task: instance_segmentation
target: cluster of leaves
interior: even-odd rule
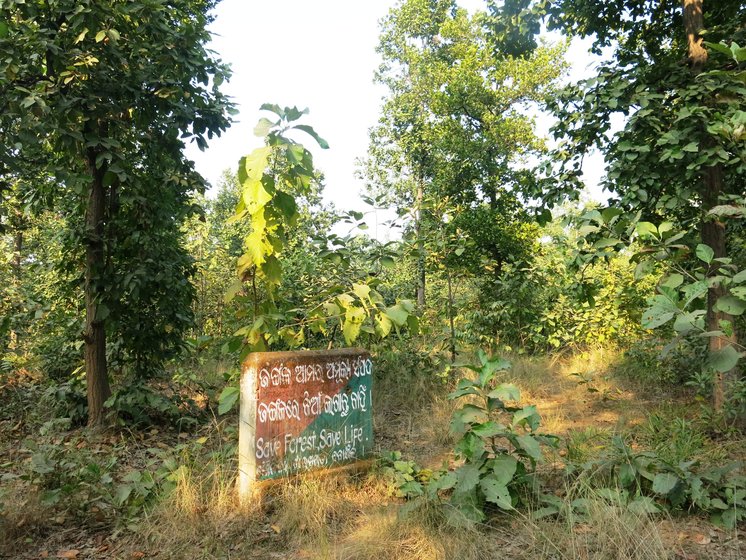
[[[69,419],[58,419],[43,424],[39,437],[24,440],[24,449],[31,455],[20,478],[28,482],[40,491],[42,504],[51,507],[59,506],[70,512],[83,515],[93,512],[112,520],[119,518],[126,520],[139,516],[145,507],[173,488],[178,476],[178,466],[174,460],[164,455],[149,460],[143,469],[129,469],[122,475],[117,453],[111,453],[102,464],[96,454],[89,450],[85,441],[75,437],[64,442],[59,433],[69,426]]]
[[[746,478],[738,474],[742,465],[738,463],[707,469],[699,469],[697,460],[686,460],[671,462],[663,459],[655,451],[637,451],[628,446],[620,436],[614,436],[605,457],[587,462],[581,466],[569,465],[570,472],[577,471],[587,476],[613,482],[613,488],[607,488],[609,495],[622,499],[630,499],[640,511],[647,513],[658,513],[662,508],[677,509],[693,508],[709,513],[713,522],[732,528],[746,517]],[[549,515],[560,512],[549,505],[544,514]]]
[[[635,266],[627,255],[608,248],[599,259],[591,260],[586,257],[589,229],[598,227],[580,219],[577,212],[568,210],[563,219],[547,224],[540,232],[544,241],[537,243],[531,260],[504,264],[501,270],[479,280],[479,302],[468,315],[474,333],[482,334],[523,351],[540,351],[607,343],[627,343],[643,334],[640,319],[646,296],[656,280],[654,274],[638,280],[633,276]],[[603,219],[600,211],[590,209],[580,215]]]
[[[244,241],[245,253],[237,260],[239,278],[229,292],[228,298],[234,297],[243,290],[245,281],[251,283],[252,322],[234,333],[247,343],[244,352],[268,350],[280,343],[293,347],[305,345],[308,336],[316,334],[329,335],[339,328],[345,343],[351,345],[364,333],[385,338],[390,332],[404,328],[417,329],[413,304],[406,299],[389,306],[376,288],[379,282],[374,278],[366,280],[362,278],[347,285],[316,286],[316,294],[307,294],[302,307],[286,307],[278,296],[278,289],[283,279],[280,255],[288,249],[288,231],[297,223],[299,212],[296,197],[308,194],[316,175],[311,154],[305,147],[288,136],[289,131],[298,130],[312,136],[323,149],[329,147],[310,126],[296,123],[307,111],[264,104],[261,108],[276,114],[277,120],[261,119],[255,130],[256,134],[264,138],[266,145],[241,159],[238,174],[242,193],[232,220],[250,220],[251,229]],[[318,257],[343,263],[347,251],[336,235],[330,234],[317,245]],[[386,267],[392,259],[390,254],[380,254],[377,259]],[[357,223],[361,217],[352,212],[347,218]]]
[[[468,519],[478,521],[484,519],[485,502],[489,502],[504,510],[511,510],[520,500],[520,491],[539,462],[543,461],[542,445],[557,446],[557,437],[539,433],[541,418],[535,406],[517,406],[521,393],[513,384],[496,384],[496,374],[511,368],[510,361],[497,357],[490,357],[479,351],[480,364],[464,366],[478,373],[476,379],[466,378],[460,380],[455,391],[448,398],[468,401],[453,413],[451,430],[460,437],[455,446],[456,456],[464,460],[464,464],[455,471],[439,479],[436,484],[439,489],[453,488],[451,500]]]
[[[452,414],[451,429],[459,437],[454,449],[457,458],[463,460],[463,464],[454,470],[442,469],[436,472],[421,468],[411,461],[403,461],[400,454],[394,453],[382,460],[383,469],[398,496],[412,498],[425,495],[433,499],[448,491],[449,503],[456,507],[458,518],[476,522],[484,520],[488,508],[494,506],[504,511],[513,510],[521,500],[521,493],[526,487],[538,463],[543,461],[542,445],[556,447],[559,438],[538,432],[541,419],[535,406],[516,406],[521,397],[518,388],[508,383],[496,384],[497,374],[510,368],[511,364],[502,358],[489,356],[479,351],[480,364],[463,366],[476,372],[476,379],[468,378],[461,379],[449,398],[466,402]]]
[[[403,460],[401,452],[393,451],[382,455],[377,462],[377,467],[389,485],[391,494],[397,497],[411,499],[424,495],[428,484],[432,479],[434,474],[437,476],[443,473],[434,473],[432,470],[420,467],[416,462],[409,460]]]

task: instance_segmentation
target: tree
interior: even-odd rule
[[[485,234],[475,245],[483,249],[482,256],[501,262],[512,257],[489,240],[511,235],[511,228],[502,227],[500,222],[513,224],[531,218],[522,212],[522,195],[533,183],[533,176],[527,169],[532,158],[540,157],[544,150],[543,142],[535,135],[532,120],[524,109],[551,91],[552,83],[563,72],[562,47],[540,47],[528,56],[520,57],[490,48],[484,32],[485,13],[471,17],[452,0],[406,0],[393,9],[383,21],[378,51],[384,59],[375,79],[389,88],[378,126],[372,130],[367,169],[368,181],[373,191],[386,192],[402,212],[411,210],[418,265],[417,299],[421,310],[424,304],[425,276],[429,239],[435,239],[442,228],[442,201],[450,200],[449,213],[460,217],[448,227],[452,236],[459,225],[468,224],[473,216],[488,216],[483,222],[496,227],[471,228]]]
[[[84,335],[90,425],[103,422],[103,406],[110,393],[106,349],[107,321],[128,321],[128,313],[141,309],[140,320],[153,310],[141,307],[139,295],[147,291],[149,303],[164,299],[152,291],[169,291],[169,284],[188,271],[189,264],[181,259],[177,226],[188,206],[188,192],[203,189],[205,183],[182,153],[185,138],[190,138],[204,149],[208,139],[226,129],[231,102],[218,90],[229,71],[205,49],[213,0],[176,0],[167,4],[156,0],[102,2],[63,0],[51,2],[36,0],[22,3],[5,1],[0,9],[0,133],[2,147],[0,170],[4,177],[13,176],[35,188],[24,171],[31,165],[41,166],[57,185],[51,201],[68,212],[75,227],[70,240],[82,262],[86,313]],[[150,286],[130,290],[128,298],[121,295],[135,279],[122,269],[139,261]],[[169,322],[130,327],[128,333],[139,332],[138,341],[167,333]],[[173,309],[177,314],[190,297],[187,293]],[[144,366],[149,356],[141,354],[136,361]],[[117,287],[112,284],[114,278],[122,281]],[[164,275],[161,264],[171,269]]]
[[[583,156],[595,146],[604,154],[608,170],[602,186],[614,194],[609,211],[594,217],[587,232],[595,235],[604,227],[608,236],[592,246],[598,257],[622,247],[638,221],[637,237],[649,241],[655,239],[660,246],[649,254],[674,262],[688,262],[693,288],[679,282],[660,295],[669,302],[658,308],[664,321],[647,322],[652,327],[678,316],[686,303],[706,296],[706,317],[700,328],[709,340],[714,374],[714,406],[721,410],[728,389],[722,375],[733,370],[739,356],[732,315],[745,307],[732,300],[745,301],[727,288],[738,275],[727,238],[739,214],[738,199],[743,196],[746,162],[743,157],[746,89],[741,68],[745,58],[736,43],[744,44],[746,8],[741,2],[706,2],[694,0],[656,2],[595,0],[584,2],[558,0],[551,2],[509,2],[492,5],[493,14],[518,6],[525,37],[536,31],[536,24],[543,16],[550,27],[578,37],[593,37],[592,52],[608,55],[594,77],[568,88],[550,104],[558,120],[554,135],[565,142],[556,153],[562,163],[554,181],[537,193],[549,207],[561,197],[577,196]],[[615,115],[625,118],[623,129],[615,134],[611,123]],[[702,248],[694,249],[698,229]],[[691,260],[694,253],[703,258]]]

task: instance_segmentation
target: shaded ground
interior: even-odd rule
[[[716,528],[705,518],[686,515],[636,518],[600,504],[589,522],[569,525],[562,521],[533,521],[525,514],[495,517],[488,525],[474,528],[445,527],[438,511],[426,505],[413,509],[390,495],[384,481],[376,475],[298,480],[270,492],[262,505],[241,511],[233,498],[235,418],[217,419],[189,432],[168,428],[91,435],[79,429],[41,437],[35,404],[39,392],[34,378],[22,376],[7,382],[0,390],[3,406],[0,419],[0,558],[288,558],[337,559],[410,558],[424,559],[475,558],[625,558],[736,559],[745,552],[738,532]],[[612,435],[649,425],[648,415],[663,407],[667,414],[697,415],[690,395],[665,393],[658,389],[639,386],[608,376],[612,355],[594,354],[569,360],[517,360],[510,377],[523,390],[523,400],[538,405],[546,431],[560,436],[564,445],[544,469],[552,469],[569,453],[592,453]],[[116,457],[110,485],[114,492],[130,472],[157,471],[169,456],[181,466],[170,474],[174,488],[166,499],[150,496],[146,514],[131,513],[126,506],[116,509],[101,497],[101,481],[52,506],[42,505],[39,480],[27,480],[34,453],[23,442],[30,439],[60,451],[54,469],[86,469],[86,461],[99,464]],[[436,467],[452,461],[448,426],[453,404],[444,397],[447,389],[430,388],[416,399],[398,389],[381,385],[377,390],[375,429],[378,450],[396,450],[425,466]],[[706,442],[717,453],[733,457],[743,456],[744,442],[731,438],[725,447]],[[83,459],[66,465],[67,453]],[[86,478],[76,471],[70,477]]]

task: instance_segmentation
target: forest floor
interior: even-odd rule
[[[268,492],[261,504],[239,507],[234,494],[236,419],[232,414],[182,431],[176,426],[92,434],[83,429],[59,431],[53,422],[40,424],[37,400],[42,392],[33,376],[9,376],[0,391],[0,558],[237,559],[475,559],[479,558],[696,559],[737,559],[746,553],[739,531],[717,528],[705,517],[684,512],[639,516],[600,499],[591,499],[590,516],[581,524],[552,519],[533,520],[529,512],[497,515],[481,526],[450,527],[432,503],[407,503],[391,496],[389,484],[379,472],[329,477],[318,476],[295,479]],[[536,404],[543,419],[543,431],[560,436],[562,444],[541,467],[550,491],[561,497],[589,496],[587,487],[567,486],[560,474],[568,457],[581,463],[606,449],[613,435],[635,436],[637,444],[689,446],[692,455],[703,461],[741,460],[746,456],[746,444],[740,436],[709,434],[695,428],[699,408],[690,394],[632,383],[610,373],[616,354],[594,351],[569,358],[516,359],[508,379],[521,387],[523,402]],[[379,452],[394,450],[428,468],[452,463],[452,440],[447,429],[454,404],[446,399],[447,386],[409,387],[407,391],[381,383],[376,394],[374,428]],[[157,494],[159,476],[167,476],[173,488],[165,497]]]

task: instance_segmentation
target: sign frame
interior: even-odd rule
[[[361,348],[250,353],[243,363],[240,384],[238,493],[242,500],[252,495],[261,485],[301,474],[333,472],[368,463],[374,445],[372,412],[373,366],[370,352]],[[331,422],[331,429],[337,420],[335,412],[339,414],[340,430],[329,430],[330,440],[322,443],[318,433],[310,428],[319,420]],[[291,454],[295,436],[318,454],[305,466],[302,453]],[[312,433],[300,439],[299,427]],[[313,398],[306,389],[312,389]],[[313,414],[304,416],[304,410]],[[329,457],[342,457],[335,461]],[[285,459],[287,453],[292,459]]]

